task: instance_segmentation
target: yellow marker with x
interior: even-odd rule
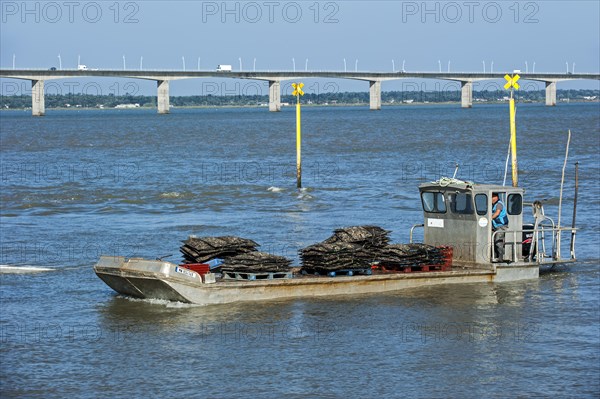
[[[520,86],[517,82],[520,78],[521,77],[517,74],[513,76],[506,74],[504,78],[507,82],[504,86],[505,89],[513,88],[519,90]]]
[[[300,97],[305,94],[302,89],[304,85],[303,83],[292,83],[293,90],[292,95],[297,98],[296,117],[296,123],[297,131],[296,138],[297,160],[297,188],[301,188],[301,125]]]
[[[292,86],[294,90],[292,93],[292,95],[298,98],[298,102],[299,100],[299,96],[305,95],[302,89],[304,86],[304,84],[302,83],[292,83]]]

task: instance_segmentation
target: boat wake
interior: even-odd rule
[[[147,299],[135,298],[123,295],[118,295],[119,298],[122,298],[132,302],[136,302],[147,303],[147,304],[163,306],[167,308],[182,308],[201,307],[207,305],[199,304],[193,304],[189,303],[177,302],[161,299],[157,299],[149,298]]]
[[[28,274],[45,272],[56,271],[56,269],[54,268],[43,267],[27,266],[0,265],[0,274]]]
[[[285,189],[278,187],[272,186],[268,188],[267,191],[274,192],[281,192]]]

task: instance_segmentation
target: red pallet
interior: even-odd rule
[[[421,272],[444,271],[450,271],[452,268],[453,248],[451,247],[441,246],[443,247],[438,247],[441,251],[444,257],[444,261],[442,264],[430,265],[422,265],[404,266],[391,269],[392,268],[387,268],[381,264],[371,266],[373,270],[382,273],[402,273]]]
[[[401,271],[400,269],[399,271],[404,273],[419,272],[426,272],[443,271],[447,271],[451,270],[451,266],[448,266],[444,264],[445,265],[427,265],[411,266],[403,267]]]
[[[445,247],[439,247],[444,257],[445,263],[443,264],[451,269],[453,257],[453,248],[448,246],[443,246]]]
[[[204,264],[196,263],[194,264],[184,264],[180,265],[180,266],[196,272],[202,276],[206,274],[210,271],[210,267],[209,264]]]

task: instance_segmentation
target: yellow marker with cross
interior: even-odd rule
[[[521,87],[520,86],[517,82],[520,78],[521,77],[517,74],[513,76],[506,74],[504,78],[507,82],[504,86],[505,89],[509,89],[512,87],[517,90]]]
[[[301,119],[300,100],[300,96],[304,95],[302,88],[305,85],[302,83],[292,83],[293,90],[292,95],[297,98],[296,113],[296,139],[297,161],[297,188],[302,188],[301,179]]]
[[[511,96],[509,101],[510,129],[510,139],[512,174],[512,181],[513,187],[518,187],[518,172],[517,153],[516,130],[516,112],[513,94],[513,89],[518,90],[520,86],[517,82],[520,78],[518,74],[511,76],[507,74],[504,77],[507,82],[504,86],[505,89],[511,89]]]

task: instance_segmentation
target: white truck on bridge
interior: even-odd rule
[[[232,70],[232,66],[230,65],[221,64],[217,66],[217,71],[224,72],[231,72]]]

